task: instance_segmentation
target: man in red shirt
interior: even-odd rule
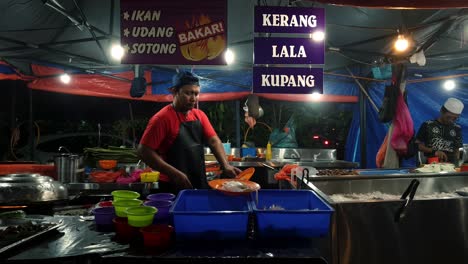
[[[206,180],[204,157],[204,142],[208,144],[222,168],[224,175],[231,178],[240,173],[240,169],[231,166],[226,159],[226,155],[222,143],[204,112],[195,108],[200,94],[199,78],[191,72],[182,71],[174,76],[171,90],[173,94],[173,102],[163,108],[150,119],[138,146],[138,152],[142,160],[153,169],[160,171],[160,189],[175,192],[182,189],[193,188],[204,189],[209,188]]]

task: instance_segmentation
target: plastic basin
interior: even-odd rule
[[[154,207],[158,210],[154,217],[154,219],[153,223],[167,223],[170,217],[169,211],[173,203],[172,201],[160,200],[161,201],[158,200],[154,201],[147,201],[143,204],[145,205]]]
[[[228,196],[215,190],[182,190],[179,194],[174,204],[170,210],[172,216],[177,240],[243,240],[247,239],[248,218],[251,212],[251,208],[249,196]]]
[[[121,200],[136,199],[140,197],[140,194],[137,192],[126,190],[116,190],[110,193],[113,197],[113,201]]]
[[[102,207],[100,208],[96,208],[92,211],[96,225],[98,231],[113,231],[113,221],[112,221],[115,217],[115,212],[114,207]]]
[[[138,228],[130,226],[128,223],[128,219],[123,217],[117,217],[113,219],[116,235],[116,239],[121,242],[126,243],[127,243],[134,239],[138,237],[139,233],[138,232]]]
[[[330,229],[331,216],[335,210],[329,204],[314,192],[309,190],[258,190],[258,204],[256,201],[256,194],[252,193],[251,198],[252,206],[256,221],[257,231],[259,238],[305,238],[322,237],[327,235]]]
[[[174,201],[176,197],[174,194],[170,193],[155,193],[157,194],[152,194],[147,196],[147,199],[152,201],[156,201],[165,200]]]
[[[137,207],[131,207],[126,210],[129,225],[135,227],[145,227],[151,225],[153,221],[154,217],[154,216],[158,210],[154,207],[150,206],[139,206]]]
[[[109,170],[115,168],[117,164],[117,160],[99,160],[98,162],[100,167],[103,169]]]
[[[140,228],[140,232],[141,232],[143,236],[144,246],[153,248],[164,249],[168,248],[171,244],[172,240],[172,236],[174,229],[172,226],[163,224],[158,224],[156,225],[151,225],[146,227]]]
[[[133,207],[140,206],[143,202],[143,201],[136,199],[131,199],[127,200],[118,200],[113,202],[113,203],[115,210],[117,216],[122,217],[127,217],[127,215],[126,210],[131,207]]]

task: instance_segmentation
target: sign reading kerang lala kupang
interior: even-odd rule
[[[165,1],[137,0],[121,0],[121,44],[125,51],[122,64],[155,64],[178,65],[225,65],[226,63],[222,56],[227,46],[227,0],[208,0],[204,1],[182,0]]]

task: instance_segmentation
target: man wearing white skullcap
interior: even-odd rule
[[[419,145],[419,150],[423,152],[428,157],[438,157],[439,161],[452,163],[459,167],[459,150],[463,145],[462,133],[460,125],[459,125],[454,122],[458,119],[462,112],[464,107],[463,103],[459,100],[455,98],[448,98],[440,110],[440,115],[437,119],[424,122],[421,126],[416,137],[416,141]]]

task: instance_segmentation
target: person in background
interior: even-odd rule
[[[449,162],[455,164],[455,166],[459,166],[459,148],[463,146],[462,133],[461,126],[455,123],[459,117],[463,110],[464,106],[462,102],[455,98],[448,98],[440,110],[440,115],[437,119],[424,122],[421,126],[416,136],[416,142],[420,151],[424,152],[425,156],[430,157],[438,157],[440,162]]]
[[[173,85],[170,89],[173,95],[173,100],[172,104],[165,106],[150,119],[141,139],[137,151],[142,160],[153,169],[160,171],[159,187],[161,191],[179,192],[179,190],[191,188],[204,189],[209,188],[205,174],[204,143],[208,144],[221,167],[226,177],[233,177],[241,171],[230,165],[227,160],[222,143],[204,112],[196,108],[200,92],[199,78],[193,73],[186,71],[182,71],[173,76]]]

